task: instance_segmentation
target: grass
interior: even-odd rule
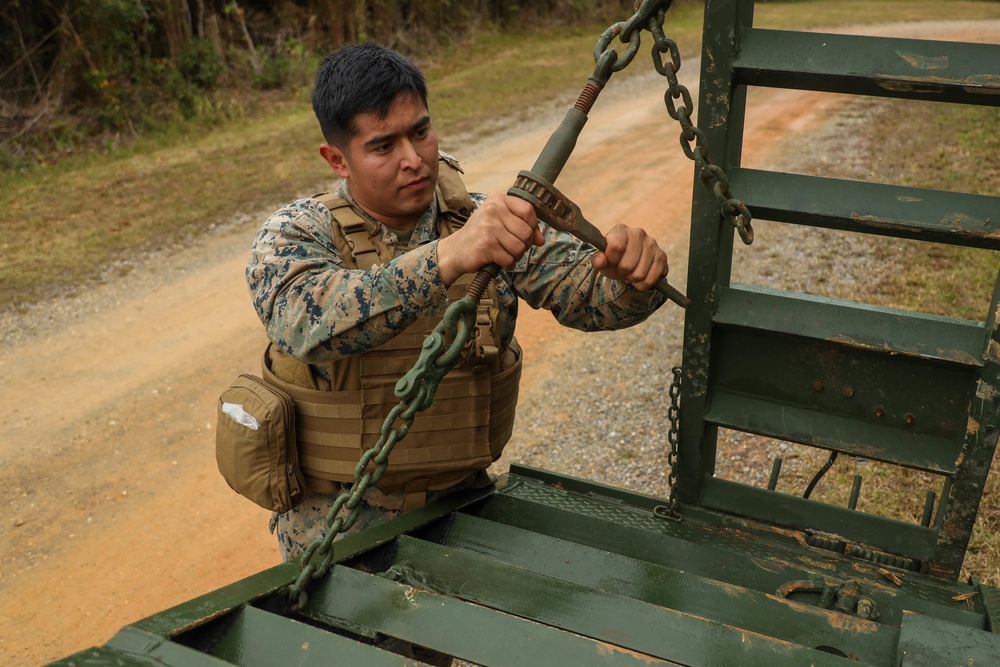
[[[868,132],[858,153],[864,161],[864,173],[876,174],[879,181],[917,187],[996,195],[1000,190],[1000,109],[887,100],[877,103],[864,117]],[[881,239],[872,242],[877,263],[900,268],[882,279],[875,289],[865,290],[864,300],[868,303],[984,322],[1000,267],[998,252],[896,239]],[[811,497],[841,507],[846,506],[855,474],[864,478],[858,510],[913,523],[920,523],[927,490],[941,496],[943,477],[874,461],[860,462],[851,456],[841,456]],[[973,573],[992,586],[1000,585],[1000,463],[994,463],[983,493],[983,499],[966,558],[963,579]],[[829,455],[828,451],[788,444],[781,457],[790,465],[783,469],[779,490],[798,496]],[[842,166],[825,165],[827,170],[853,170],[847,159]],[[834,172],[826,175],[843,178],[851,176]]]
[[[777,29],[804,28],[817,28],[855,24],[891,23],[924,20],[948,20],[1000,18],[1000,3],[951,0],[934,2],[926,0],[842,0],[825,2],[801,1],[758,3],[755,8],[754,26]]]

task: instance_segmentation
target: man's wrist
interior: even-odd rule
[[[461,270],[457,267],[457,256],[455,253],[459,250],[455,247],[454,234],[437,240],[436,249],[438,269],[442,280],[446,287],[450,287],[462,274]]]

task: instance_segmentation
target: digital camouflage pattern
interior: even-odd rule
[[[351,489],[352,484],[337,484],[341,491],[331,495],[307,492],[304,502],[284,514],[273,513],[269,530],[277,535],[282,561],[288,561],[300,556],[311,543],[324,535],[328,513],[340,492]],[[387,494],[375,487],[370,487],[362,497],[358,518],[349,530],[338,535],[336,539],[341,539],[399,515],[403,512],[404,496],[400,494]],[[470,488],[481,488],[495,482],[495,476],[479,471],[449,489],[427,492],[427,502],[460,490]],[[346,507],[341,509],[340,516],[345,517],[351,512]]]
[[[386,342],[421,316],[442,315],[448,304],[446,288],[440,278],[437,257],[436,207],[431,207],[406,240],[382,225],[377,226],[385,244],[401,250],[390,263],[367,270],[348,270],[334,243],[330,210],[314,199],[301,199],[281,209],[269,218],[254,240],[246,272],[253,303],[269,337],[278,348],[309,364],[321,364],[363,352]],[[499,347],[504,351],[513,337],[519,298],[531,307],[549,309],[562,325],[584,331],[598,331],[624,328],[642,321],[665,300],[657,291],[642,292],[625,283],[604,278],[588,261],[595,248],[540,223],[546,244],[530,248],[511,271],[501,272],[497,280],[499,307]],[[313,369],[322,375],[326,368],[319,366]],[[340,195],[349,194],[342,183]]]
[[[301,199],[280,209],[267,220],[255,238],[245,274],[254,305],[270,340],[280,349],[311,365],[317,380],[329,380],[329,362],[361,353],[388,341],[420,317],[442,315],[448,305],[447,289],[441,279],[437,258],[438,208],[434,202],[407,238],[373,220],[355,204],[352,208],[368,221],[394,253],[392,262],[366,270],[349,269],[334,243],[331,212],[316,199]],[[625,283],[606,278],[590,264],[593,247],[540,223],[545,244],[529,248],[511,271],[502,271],[497,277],[499,349],[504,352],[513,338],[519,298],[531,307],[548,309],[562,325],[584,331],[618,330],[644,321],[666,298],[655,290],[642,292]],[[285,559],[292,557],[322,534],[326,514],[337,496],[313,495],[297,508],[272,520]],[[403,496],[389,496],[373,488],[363,502],[362,514],[351,533],[402,512]],[[338,194],[353,204],[346,182],[342,182]],[[486,197],[472,194],[477,205]]]

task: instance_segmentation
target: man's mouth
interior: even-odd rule
[[[411,189],[409,190],[421,189],[427,181],[429,179],[426,177],[416,179],[412,180],[404,185],[404,189]]]

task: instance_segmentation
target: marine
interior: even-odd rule
[[[300,429],[299,452],[309,489],[302,504],[272,518],[283,560],[293,559],[324,532],[327,513],[337,495],[352,483],[335,470],[351,467],[331,462],[357,443],[353,464],[362,453],[371,422],[381,422],[391,405],[370,398],[419,346],[414,330],[421,331],[441,317],[463,280],[490,262],[502,267],[487,299],[478,345],[457,369],[456,394],[486,377],[493,383],[478,407],[438,409],[436,426],[410,433],[403,442],[415,461],[425,454],[434,461],[409,479],[391,457],[385,483],[367,493],[353,532],[456,489],[492,483],[485,469],[499,456],[510,431],[490,437],[498,381],[522,362],[514,331],[519,306],[548,309],[561,325],[588,332],[620,329],[644,321],[665,299],[651,287],[669,270],[666,254],[643,229],[619,224],[609,231],[604,252],[540,223],[529,203],[501,193],[487,195],[465,192],[458,160],[441,152],[428,108],[426,84],[418,68],[398,53],[370,42],[338,49],[320,64],[311,101],[325,139],[318,152],[341,180],[333,193],[292,202],[269,217],[254,240],[245,274],[253,303],[271,343],[265,359],[268,372],[311,414],[313,405],[348,405],[328,412],[359,417],[331,417],[320,429]],[[455,443],[456,456],[448,458],[439,445],[455,427],[473,435]]]

